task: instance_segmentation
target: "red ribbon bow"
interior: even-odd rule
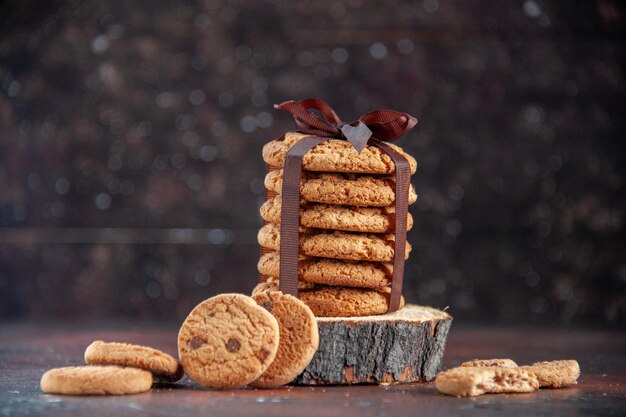
[[[300,187],[302,168],[302,157],[313,147],[332,138],[345,138],[360,152],[369,143],[389,155],[395,166],[395,236],[393,266],[388,311],[393,312],[400,308],[405,255],[409,182],[410,178],[410,166],[407,159],[384,141],[394,141],[415,127],[418,120],[407,114],[385,109],[376,110],[361,116],[358,120],[351,123],[344,123],[326,102],[316,99],[297,101],[286,101],[274,107],[292,113],[296,123],[303,132],[311,135],[296,142],[287,153],[283,169],[282,201],[280,239],[279,289],[284,293],[298,296],[299,219]],[[309,109],[319,110],[323,119],[312,113]]]
[[[385,141],[394,141],[408,132],[416,126],[418,120],[408,114],[386,109],[380,109],[367,113],[352,123],[344,123],[327,103],[318,99],[306,99],[298,102],[293,100],[274,105],[276,109],[284,110],[292,114],[296,123],[303,132],[313,135],[327,137],[331,136],[345,138],[356,148],[359,153],[366,147],[371,137]],[[324,118],[318,117],[308,109],[317,109]]]

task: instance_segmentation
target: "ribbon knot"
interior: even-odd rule
[[[306,99],[299,101],[288,101],[275,105],[276,109],[284,110],[292,114],[296,123],[302,132],[321,137],[335,137],[348,140],[359,153],[367,146],[371,139],[376,139],[384,141],[395,141],[415,127],[418,120],[408,114],[386,109],[380,109],[367,113],[351,123],[344,123],[332,108],[324,101],[317,99]],[[318,110],[323,117],[318,116],[309,109]]]

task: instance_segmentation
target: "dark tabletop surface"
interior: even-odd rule
[[[620,331],[540,329],[493,327],[452,327],[444,359],[444,368],[456,366],[462,361],[474,358],[509,357],[522,364],[540,360],[578,359],[582,372],[579,384],[565,389],[542,390],[529,394],[502,394],[460,399],[439,394],[432,383],[380,386],[287,387],[271,390],[248,389],[219,391],[202,389],[186,378],[179,384],[156,388],[148,393],[129,396],[77,397],[42,394],[38,386],[43,371],[53,367],[81,364],[84,348],[95,339],[141,343],[160,348],[170,353],[176,353],[176,324],[167,325],[118,323],[37,325],[23,323],[0,325],[0,415],[69,415],[86,416],[161,415],[254,416],[384,416],[484,416],[499,415],[548,416],[626,416],[626,334]]]

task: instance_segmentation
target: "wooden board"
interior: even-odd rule
[[[370,383],[384,384],[432,380],[440,370],[446,341],[452,319],[448,313],[433,308],[409,304],[399,311],[385,315],[348,318],[342,317],[318,317],[320,337],[320,345],[312,361],[305,370],[293,383],[299,385],[324,385]]]

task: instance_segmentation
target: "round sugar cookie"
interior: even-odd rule
[[[393,176],[380,176],[332,173],[303,172],[300,189],[301,200],[336,205],[343,205],[365,207],[383,207],[392,205],[395,201],[395,180]],[[276,169],[265,175],[264,184],[267,190],[278,194],[282,193],[283,169]],[[418,199],[414,187],[410,185],[408,193],[408,205],[412,204]]]
[[[181,363],[185,371],[190,378],[203,386],[215,388],[234,388],[246,385],[256,380],[265,372],[272,362],[278,350],[279,338],[278,322],[268,311],[261,307],[251,298],[242,294],[221,294],[202,302],[193,309],[180,328],[178,338],[178,350]]]
[[[280,337],[278,350],[274,360],[266,371],[255,381],[249,385],[259,388],[270,388],[277,387],[287,384],[296,378],[306,367],[314,356],[319,344],[319,336],[317,323],[314,315],[310,308],[297,298],[279,291],[272,292],[260,292],[254,295],[253,299],[261,306],[270,312],[278,321]]]
[[[310,203],[302,203],[300,210],[300,223],[302,227],[358,232],[379,233],[395,233],[395,210],[394,206],[378,207],[363,207]],[[279,194],[265,202],[260,209],[261,218],[270,223],[279,224],[281,220],[282,195]],[[413,219],[410,213],[407,213],[407,230],[412,229]]]
[[[151,372],[136,368],[115,366],[73,366],[51,369],[44,373],[40,381],[41,390],[46,393],[70,395],[113,395],[134,394],[149,391],[153,381]]]
[[[308,229],[304,233],[300,233],[299,238],[300,254],[311,256],[360,261],[388,262],[393,261],[394,254],[395,236],[391,234],[373,234],[332,231],[326,231],[319,229]],[[274,250],[280,250],[280,227],[275,224],[268,223],[261,228],[258,233],[258,243],[263,247]],[[405,259],[407,259],[412,246],[407,241],[405,249]]]
[[[182,367],[177,359],[161,351],[150,347],[125,343],[113,342],[95,341],[87,347],[84,356],[85,362],[89,364],[126,366],[143,369],[151,372],[155,380],[159,382],[174,382],[180,380],[184,374]]]
[[[389,305],[390,291],[389,287],[378,290],[361,288],[340,287],[323,285],[314,285],[304,289],[299,288],[298,298],[306,304],[317,317],[351,317],[383,314],[387,312]],[[267,281],[257,285],[253,291],[253,295],[278,291],[280,281],[276,278],[270,277]],[[400,298],[400,308],[404,307],[404,297]]]
[[[358,288],[340,287],[319,285],[314,288],[300,291],[298,296],[303,302],[309,306],[316,316],[323,317],[350,317],[385,314],[388,310],[389,306],[389,289],[377,290]],[[400,308],[404,307],[404,297],[400,298]]]
[[[341,260],[304,256],[299,256],[299,280],[310,283],[340,286],[366,288],[383,288],[389,285],[394,267],[389,263]],[[277,250],[261,255],[257,265],[258,272],[263,275],[280,278],[280,254]]]
[[[385,152],[374,146],[367,146],[360,152],[356,150],[352,144],[345,140],[331,139],[316,146],[304,155],[302,162],[303,169],[311,171],[340,172],[349,172],[387,174],[395,172],[395,166],[392,160]],[[283,136],[264,145],[262,152],[263,158],[266,163],[276,166],[283,166],[289,148],[302,139],[312,135],[299,132],[288,132]],[[410,165],[411,174],[415,173],[417,166],[415,159],[404,151],[398,145],[388,144],[407,159]]]

